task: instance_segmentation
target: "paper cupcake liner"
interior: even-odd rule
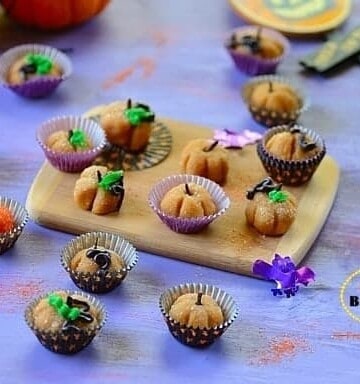
[[[35,326],[32,315],[33,310],[38,303],[52,292],[43,295],[37,298],[29,304],[25,311],[25,320],[27,324],[34,333],[43,346],[53,352],[61,354],[68,354],[66,355],[74,354],[80,351],[90,344],[93,339],[104,325],[107,319],[107,314],[105,309],[99,300],[85,293],[81,292],[57,290],[55,291],[62,291],[70,295],[77,295],[81,296],[93,307],[99,312],[99,318],[98,325],[94,326],[93,328],[76,330],[72,329],[65,331],[52,332],[40,329]]]
[[[257,75],[270,74],[275,72],[278,65],[288,53],[290,46],[288,39],[277,31],[265,28],[262,28],[262,34],[271,38],[278,42],[283,46],[283,54],[273,59],[267,59],[256,57],[254,55],[243,53],[229,47],[225,44],[227,50],[234,62],[237,68],[241,71],[249,75],[253,76]],[[237,36],[256,35],[258,27],[247,26],[245,27],[238,28],[233,31]]]
[[[227,329],[237,317],[239,312],[235,302],[231,296],[222,290],[211,285],[196,283],[186,283],[169,289],[160,296],[159,303],[160,309],[171,334],[179,341],[184,344],[194,347],[205,347],[211,344],[224,333]],[[222,324],[216,327],[203,329],[190,327],[185,325],[182,325],[171,317],[169,313],[172,305],[179,296],[189,293],[198,293],[200,292],[210,296],[217,302],[221,309],[225,320]]]
[[[45,122],[39,127],[37,134],[37,140],[43,151],[48,161],[56,168],[64,172],[80,172],[87,167],[91,165],[92,161],[100,154],[106,143],[105,135],[102,129],[98,123],[91,119],[86,119],[81,117],[71,116],[59,116]],[[46,143],[48,137],[53,133],[61,130],[68,131],[72,129],[79,129],[83,130],[90,141],[92,146],[92,149],[84,151],[68,153],[55,152],[48,147]]]
[[[294,123],[302,113],[308,109],[310,102],[308,98],[299,87],[298,87],[289,80],[283,77],[275,75],[267,75],[263,76],[259,76],[251,80],[243,87],[242,94],[243,101],[244,101],[253,117],[256,121],[266,127],[271,127],[286,124]],[[280,113],[265,109],[260,109],[253,107],[250,103],[250,97],[254,87],[260,83],[269,82],[275,82],[282,83],[291,87],[296,93],[301,101],[301,107],[297,110],[290,113]]]
[[[276,181],[289,186],[298,186],[303,184],[310,180],[326,153],[325,141],[314,131],[298,125],[291,126],[300,129],[300,131],[304,133],[313,141],[317,144],[319,150],[313,157],[302,160],[286,160],[280,159],[270,153],[266,148],[266,144],[271,137],[278,133],[286,131],[291,128],[287,125],[271,128],[265,135],[262,140],[257,146],[257,153],[267,173]]]
[[[72,72],[72,65],[70,60],[67,55],[55,48],[49,46],[36,44],[27,44],[14,47],[5,52],[0,58],[0,80],[3,84],[3,85],[21,96],[29,98],[39,98],[47,96],[57,88],[59,84],[70,76]],[[13,85],[8,83],[7,76],[11,66],[15,61],[29,53],[46,55],[62,69],[63,74],[59,77],[48,77],[44,76],[36,79],[30,80],[19,85]]]
[[[230,207],[230,200],[220,186],[208,179],[199,176],[182,174],[170,176],[162,180],[151,189],[148,199],[150,206],[163,222],[172,230],[179,233],[194,233],[198,232],[224,213]],[[168,215],[160,210],[160,204],[164,196],[169,190],[178,185],[184,183],[194,183],[200,185],[208,191],[212,197],[218,209],[216,213],[212,215],[195,218],[181,218]]]
[[[63,267],[69,274],[74,283],[81,289],[93,293],[106,293],[111,291],[121,284],[129,272],[136,264],[138,260],[138,254],[134,246],[124,239],[117,235],[109,233],[99,232],[90,232],[82,235],[70,241],[61,252],[61,263]],[[98,240],[98,245],[114,252],[122,258],[125,264],[124,268],[113,272],[87,273],[78,272],[71,269],[71,261],[76,254],[82,250],[94,246],[96,239]]]
[[[8,232],[0,233],[0,255],[4,253],[13,246],[21,234],[23,229],[28,221],[29,215],[25,208],[16,201],[9,198],[0,196],[0,207],[5,207],[9,209],[13,216],[15,224],[13,228]]]

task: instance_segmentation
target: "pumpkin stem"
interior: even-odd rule
[[[274,91],[273,86],[273,84],[270,80],[269,83],[269,91],[270,93]]]
[[[70,141],[71,138],[73,134],[73,130],[69,130],[68,135],[68,140]]]
[[[98,243],[98,237],[96,237],[94,247],[94,249],[97,249]]]
[[[102,176],[100,171],[98,170],[97,169],[97,174],[98,182],[99,184],[102,180]]]
[[[257,43],[259,43],[259,42],[261,39],[262,28],[260,25],[257,29],[256,38]]]
[[[209,152],[211,151],[218,145],[219,141],[217,140],[213,142],[209,147],[206,147],[202,150],[205,152]]]
[[[192,192],[191,192],[188,184],[186,182],[185,187],[185,191],[187,195],[191,196],[192,194]]]
[[[195,304],[198,305],[202,305],[201,299],[202,299],[203,294],[202,292],[198,292],[197,296],[197,300]]]
[[[132,107],[132,101],[130,97],[127,101],[127,109],[133,108]]]

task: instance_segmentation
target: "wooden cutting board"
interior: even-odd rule
[[[140,171],[127,172],[125,176],[125,199],[119,214],[98,216],[77,207],[73,200],[73,187],[79,175],[63,173],[55,169],[46,161],[41,168],[32,185],[28,195],[26,206],[33,220],[41,225],[75,234],[97,230],[119,233],[134,244],[138,249],[172,258],[246,275],[251,275],[252,264],[258,258],[270,260],[275,252],[285,255],[291,255],[296,263],[300,262],[315,240],[323,225],[334,201],[339,181],[339,169],[332,157],[326,156],[310,182],[305,186],[290,189],[299,199],[298,215],[290,230],[282,237],[271,238],[260,235],[246,224],[244,212],[246,202],[245,191],[266,176],[256,152],[256,147],[252,145],[240,150],[230,150],[230,162],[231,166],[228,181],[224,188],[231,200],[231,205],[228,211],[201,233],[188,235],[174,233],[163,224],[148,205],[147,198],[151,187],[162,178],[179,172],[179,162],[181,151],[187,142],[194,138],[211,138],[213,132],[205,127],[164,119],[160,120],[169,127],[173,137],[173,148],[166,160],[152,168]]]

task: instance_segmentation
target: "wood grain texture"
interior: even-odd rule
[[[76,234],[98,230],[120,234],[129,240],[140,250],[241,274],[252,275],[252,266],[255,260],[259,258],[270,261],[274,253],[292,255],[296,264],[300,263],[321,229],[331,208],[337,189],[339,178],[338,166],[328,155],[320,165],[313,178],[307,185],[290,189],[300,203],[295,221],[285,235],[278,237],[262,236],[247,225],[244,212],[247,201],[245,197],[246,191],[267,176],[257,155],[255,145],[245,147],[243,150],[229,150],[230,171],[224,189],[230,198],[231,203],[228,211],[203,231],[193,235],[179,234],[169,230],[158,218],[149,206],[147,197],[154,184],[165,177],[179,173],[181,151],[192,138],[212,138],[212,131],[204,127],[167,120],[160,120],[171,130],[173,138],[173,147],[169,156],[159,165],[142,171],[126,172],[124,184],[126,189],[124,201],[119,214],[98,216],[79,208],[74,201],[73,196],[74,185],[79,175],[59,172],[46,162],[38,173],[28,195],[26,206],[33,220],[42,225],[59,230]]]

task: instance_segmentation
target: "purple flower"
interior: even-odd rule
[[[315,277],[315,273],[308,267],[302,267],[297,270],[295,265],[289,256],[283,257],[276,253],[271,265],[263,260],[256,260],[253,265],[253,273],[262,277],[268,280],[273,280],[277,283],[277,287],[271,290],[274,296],[285,294],[287,297],[294,296],[298,290],[300,284],[307,286],[309,282],[313,281]]]

